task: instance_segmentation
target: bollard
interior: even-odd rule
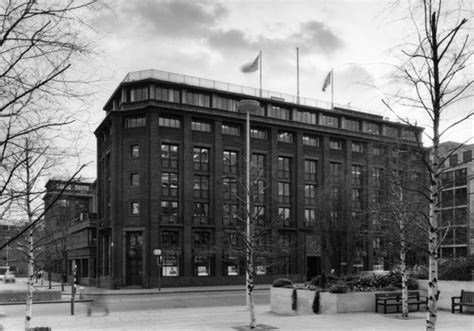
[[[82,300],[84,299],[84,287],[79,287],[79,299]]]

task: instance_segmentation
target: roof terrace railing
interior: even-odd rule
[[[130,82],[148,79],[154,79],[193,86],[219,90],[246,95],[253,97],[260,97],[260,89],[249,87],[191,76],[179,74],[153,69],[129,72],[122,81],[125,82]],[[307,106],[331,110],[331,103],[324,101],[302,97],[299,97],[299,102],[297,97],[293,95],[265,90],[262,89],[261,97],[269,99],[275,98],[277,99],[281,99],[286,102]],[[337,107],[363,112],[368,112],[368,110],[356,107],[349,104],[344,105],[340,104],[333,104]]]

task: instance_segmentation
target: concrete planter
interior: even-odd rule
[[[375,292],[358,292],[342,293],[338,293],[320,292],[320,308],[319,310],[321,314],[337,313],[360,312],[375,312]]]
[[[302,289],[297,289],[297,310],[292,310],[292,298],[293,288],[281,288],[271,287],[270,293],[271,311],[276,313],[288,315],[308,315],[313,314],[312,307],[315,294],[315,291],[306,290]]]
[[[320,299],[319,314],[355,312],[375,312],[374,304],[375,298],[374,292],[355,292],[338,294],[326,292],[320,292]],[[293,289],[289,288],[277,288],[271,287],[271,311],[274,312],[287,315],[307,315],[314,314],[312,309],[315,293],[317,292],[303,289],[297,289],[297,310],[292,310],[292,295]]]
[[[44,301],[57,301],[61,300],[62,294],[61,290],[47,290],[43,291],[33,291],[33,302]],[[2,291],[0,297],[0,302],[4,303],[11,302],[26,302],[26,291],[22,290],[8,290],[6,291]]]
[[[474,281],[452,281],[438,280],[438,290],[440,291],[440,295],[438,301],[438,309],[447,310],[451,310],[451,297],[455,297],[460,295],[461,290],[470,291],[474,291]],[[428,291],[428,280],[418,280],[419,288]],[[470,312],[474,312],[474,307],[463,307],[463,311]]]

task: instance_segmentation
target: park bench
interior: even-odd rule
[[[463,311],[463,306],[469,306],[474,307],[474,292],[461,290],[461,292],[460,296],[451,298],[452,304],[452,313],[455,313],[457,305],[458,306],[460,307],[458,309],[461,314]]]
[[[378,307],[383,305],[383,311],[386,315],[388,307],[395,307],[398,314],[402,305],[402,292],[386,292],[384,293],[375,293],[375,312],[378,312]],[[416,305],[416,309],[419,311],[421,305],[427,305],[427,297],[421,297],[419,291],[408,291],[408,307]]]

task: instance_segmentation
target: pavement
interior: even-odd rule
[[[49,327],[53,330],[138,330],[142,331],[151,330],[248,330],[250,315],[245,306],[228,306],[223,307],[187,308],[125,312],[105,314],[101,312],[94,312],[90,318],[84,314],[77,314],[73,316],[34,316],[31,323],[31,327]],[[412,312],[407,320],[396,314],[358,313],[301,315],[295,316],[282,315],[271,312],[270,305],[256,305],[256,320],[259,330],[274,328],[280,330],[348,330],[391,331],[424,330],[426,312]],[[474,313],[452,314],[447,311],[439,311],[436,330],[474,331]],[[151,294],[161,292],[156,289],[130,289],[110,290],[84,287],[85,292],[94,295],[102,295]],[[165,288],[160,291],[166,293],[210,291],[243,291],[245,286],[218,286],[214,287],[176,288]],[[0,323],[6,331],[24,330],[24,317],[9,317],[0,315]],[[268,290],[269,285],[259,285],[257,290]],[[70,298],[70,294],[65,292],[62,299]]]

